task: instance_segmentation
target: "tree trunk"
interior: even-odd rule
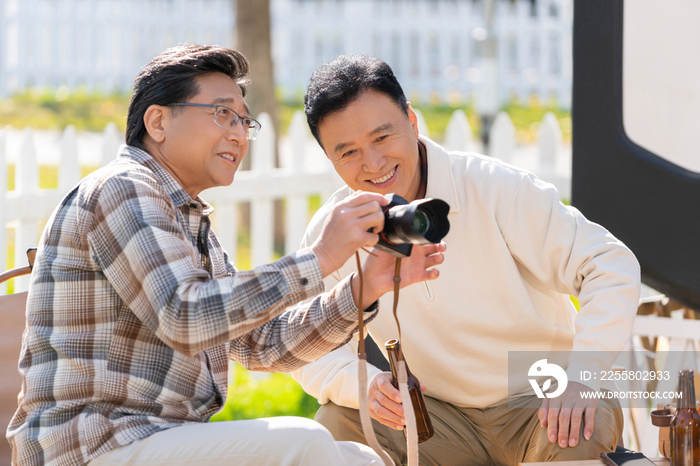
[[[266,111],[271,117],[275,127],[266,129],[274,131],[277,136],[278,124],[271,45],[271,33],[270,0],[233,0],[235,4],[236,18],[236,47],[250,62],[250,71],[249,75],[251,83],[248,87],[246,100],[254,117]],[[281,200],[276,200],[274,204],[275,218],[275,245],[284,244],[284,220],[283,205]],[[250,211],[250,205],[246,203],[242,207],[242,217],[249,219]],[[250,169],[251,157],[247,156],[243,161],[241,168],[245,170]],[[275,144],[275,165],[279,166],[277,144]],[[276,247],[277,253],[282,253],[281,248]]]
[[[274,85],[274,79],[271,44],[270,0],[258,0],[238,1],[234,0],[236,4],[236,48],[247,57],[250,63],[250,83],[246,100],[254,117],[262,112],[269,113],[275,125],[275,131],[278,125],[277,120],[277,106]]]

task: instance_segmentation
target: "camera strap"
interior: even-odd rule
[[[358,251],[355,252],[359,281],[358,326],[358,356],[359,360],[358,371],[360,418],[363,432],[369,445],[382,459],[386,466],[393,466],[393,462],[389,456],[381,447],[378,442],[372,424],[368,404],[367,364],[364,341],[365,337],[364,327],[363,280],[362,270]],[[407,383],[407,372],[405,363],[402,359],[398,364],[397,370],[398,382],[406,424],[407,450],[408,466],[419,466],[418,440],[416,420]],[[394,284],[393,314],[397,325],[400,342],[401,332],[397,313],[400,283],[401,258],[397,258],[393,280]]]

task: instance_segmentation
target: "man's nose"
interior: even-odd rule
[[[382,152],[373,148],[371,148],[365,151],[365,156],[363,160],[364,164],[364,171],[371,173],[376,173],[380,172],[386,163],[386,158]]]
[[[239,120],[234,126],[227,131],[226,136],[228,140],[237,142],[240,145],[247,143],[248,130],[244,126],[243,122]]]

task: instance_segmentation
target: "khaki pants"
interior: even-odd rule
[[[291,417],[279,417],[264,419],[194,424],[171,428],[103,454],[89,462],[89,466],[125,465],[140,466],[192,465],[197,466],[239,465],[262,466],[333,466],[337,465],[368,466],[383,466],[380,457],[365,445],[347,442],[336,442],[325,428],[310,419]]]
[[[533,395],[517,401],[483,409],[461,408],[426,396],[425,400],[435,432],[434,437],[420,445],[420,465],[452,466],[461,465],[475,466],[488,465],[516,466],[521,462],[537,462],[575,460],[598,458],[601,452],[614,450],[622,433],[623,419],[618,400],[600,400],[595,416],[593,436],[587,442],[583,437],[583,427],[577,446],[564,448],[548,440],[546,428],[541,427],[537,414],[542,401]],[[328,403],[320,408],[315,419],[330,430],[336,440],[366,443],[357,410],[341,407],[332,403]],[[373,420],[373,426],[379,442],[398,466],[406,462],[406,443],[402,432],[387,427]]]

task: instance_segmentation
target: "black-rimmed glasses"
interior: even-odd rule
[[[219,126],[226,129],[232,129],[240,119],[240,121],[247,133],[247,139],[251,140],[255,139],[262,125],[255,119],[247,117],[242,117],[230,108],[225,106],[214,104],[188,103],[171,103],[170,106],[185,106],[215,108],[214,118],[214,122]]]

